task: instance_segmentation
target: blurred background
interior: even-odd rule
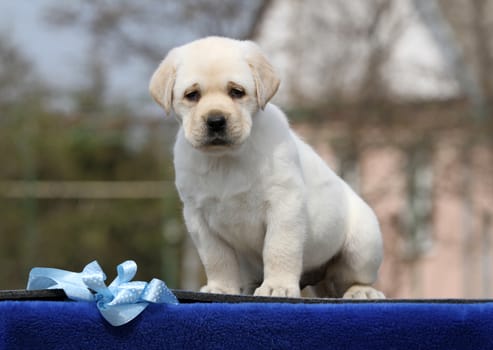
[[[282,75],[281,89],[274,99],[289,115],[293,126],[376,211],[384,234],[385,258],[377,285],[391,298],[493,298],[493,38],[493,0],[306,0],[255,0],[107,1],[0,0],[0,289],[25,288],[29,269],[37,265],[78,271],[95,258],[112,279],[116,264],[133,258],[139,266],[137,279],[146,280],[156,277],[165,280],[170,287],[197,290],[204,281],[202,267],[184,229],[180,203],[175,190],[171,150],[178,124],[155,105],[146,89],[151,74],[170,48],[210,34],[257,40]]]

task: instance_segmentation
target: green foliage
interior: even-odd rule
[[[136,260],[140,269],[137,278],[145,280],[155,277],[172,280],[171,287],[176,287],[176,272],[163,265],[163,252],[169,251],[163,229],[168,221],[181,223],[180,204],[172,183],[173,175],[170,146],[173,132],[165,122],[143,121],[122,117],[83,118],[55,115],[40,110],[36,112],[31,109],[2,116],[0,132],[0,157],[0,181],[40,180],[49,181],[96,181],[137,181],[146,180],[169,181],[164,198],[138,199],[16,198],[0,197],[0,289],[25,288],[29,269],[35,266],[49,266],[78,271],[92,260],[97,259],[111,279],[117,264],[127,259]],[[130,142],[130,130],[137,128],[142,130],[137,146]],[[179,251],[181,240],[173,243],[173,249]]]

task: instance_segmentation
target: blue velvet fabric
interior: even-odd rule
[[[94,303],[85,302],[13,301],[0,301],[0,349],[230,349],[447,349],[493,349],[493,303],[390,303],[295,304],[259,303],[227,304],[223,303],[211,304],[201,303],[174,305],[151,305],[138,317],[127,325],[116,327],[109,325],[101,316]]]

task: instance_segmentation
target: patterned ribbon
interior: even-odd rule
[[[96,260],[85,266],[81,273],[73,272],[51,268],[33,268],[29,275],[27,290],[54,289],[63,289],[68,298],[79,301],[96,301],[99,310],[104,318],[113,326],[119,326],[127,323],[136,317],[151,303],[178,304],[178,300],[168,288],[164,282],[158,279],[152,279],[149,283],[140,281],[131,281],[137,270],[137,266],[134,261],[128,260],[117,266],[117,276],[108,287],[105,283],[106,276]]]

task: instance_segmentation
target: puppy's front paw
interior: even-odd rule
[[[223,294],[240,294],[240,293],[239,289],[231,287],[218,285],[216,284],[207,284],[200,289],[200,292],[206,293]]]
[[[273,284],[264,282],[261,286],[256,289],[254,293],[255,296],[263,296],[284,297],[300,297],[300,289],[297,284],[291,285]]]
[[[343,298],[346,299],[385,299],[385,295],[381,292],[369,286],[361,285],[354,285],[351,287],[344,293]]]

